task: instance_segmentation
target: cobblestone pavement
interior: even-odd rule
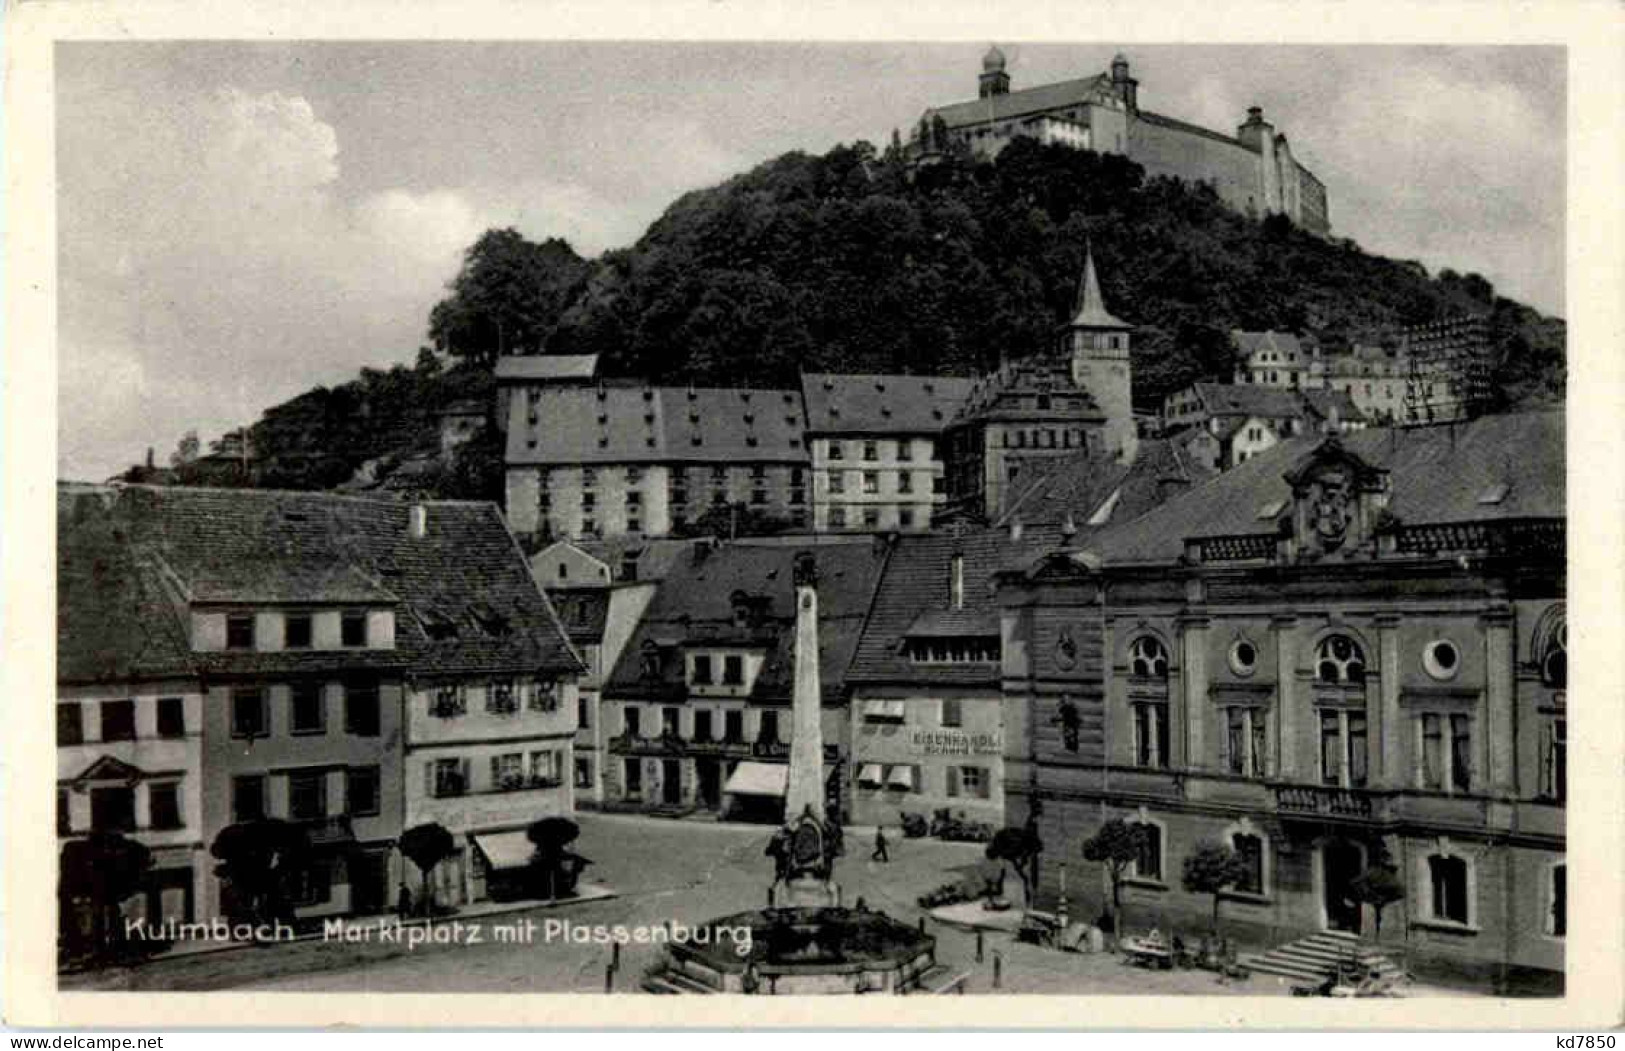
[[[481,942],[468,945],[467,933],[441,944],[302,942],[165,960],[63,979],[63,989],[150,990],[252,989],[273,992],[603,992],[610,950],[606,945],[544,939],[548,921],[566,921],[578,930],[598,926],[655,927],[669,921],[689,925],[764,905],[772,866],[763,853],[770,831],[765,827],[583,813],[578,851],[595,862],[586,875],[617,890],[618,898],[479,918]],[[1013,942],[1008,936],[987,935],[983,962],[975,962],[975,934],[934,924],[939,960],[972,972],[967,993],[991,993],[994,953],[1001,962],[1001,991],[1013,993],[1287,995],[1287,984],[1263,975],[1242,983],[1221,984],[1207,971],[1153,973],[1124,965],[1117,956],[1065,954]],[[922,916],[914,898],[982,860],[980,845],[894,839],[890,864],[867,860],[872,831],[849,830],[848,856],[837,862],[836,875],[848,903],[859,899],[911,924]],[[658,958],[658,946],[632,944],[624,948],[615,991],[637,993],[640,975]],[[498,928],[521,931],[532,922],[530,940],[499,941]],[[448,940],[456,931],[448,919],[435,925]]]

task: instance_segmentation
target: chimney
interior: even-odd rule
[[[421,539],[426,538],[428,509],[426,505],[421,503],[414,503],[409,510],[409,535],[414,539]]]
[[[1018,518],[1013,518],[1010,523],[1009,530],[1009,535],[1011,540],[1021,540],[1023,533],[1023,522]]]
[[[1074,518],[1071,511],[1069,510],[1065,513],[1061,527],[1061,533],[1064,539],[1069,540],[1076,535],[1077,530]]]
[[[952,610],[962,610],[964,605],[964,580],[963,555],[957,551],[952,554],[950,570],[950,601]]]
[[[148,446],[146,452],[146,468],[149,472],[155,468],[155,462],[154,447]]]

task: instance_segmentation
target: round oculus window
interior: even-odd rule
[[[1256,671],[1258,660],[1258,653],[1256,645],[1245,639],[1239,639],[1231,645],[1228,654],[1228,664],[1233,673],[1242,677],[1250,676]]]
[[[1426,672],[1436,680],[1451,680],[1458,674],[1460,667],[1460,655],[1455,645],[1448,640],[1437,640],[1428,644],[1423,651],[1423,662]]]

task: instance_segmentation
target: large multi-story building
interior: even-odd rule
[[[701,544],[672,566],[605,684],[601,708],[606,747],[603,777],[604,806],[670,813],[709,811],[737,817],[782,820],[791,740],[790,711],[794,681],[793,650],[795,618],[794,565],[798,551],[810,550],[816,556],[819,600],[819,657],[823,706],[821,732],[832,789],[838,797],[848,754],[844,679],[889,548],[884,538],[805,537],[740,541],[716,548]]]
[[[192,703],[157,697],[152,715],[156,737],[196,742],[198,776],[179,798],[188,842],[205,849],[226,826],[266,817],[302,825],[312,850],[295,905],[304,917],[388,909],[404,870],[394,846],[404,827],[435,820],[459,836],[460,856],[444,867],[452,901],[481,893],[469,855],[482,834],[509,833],[539,817],[570,811],[569,787],[556,774],[569,766],[578,662],[495,506],[479,503],[420,504],[278,491],[125,487],[103,506],[114,548],[156,589],[147,632],[173,630],[197,685]],[[194,908],[204,917],[238,912],[229,883],[195,875]],[[59,643],[70,654],[85,644],[70,631]],[[139,742],[144,720],[137,704],[132,731]],[[142,828],[140,791],[135,793],[135,828]],[[114,715],[112,734],[125,735],[122,715]],[[512,755],[520,756],[521,774],[511,778]],[[158,808],[173,822],[173,798]]]
[[[812,470],[813,526],[814,531],[921,531],[929,528],[935,511],[945,503],[946,486],[937,440],[970,392],[972,380],[932,376],[804,374],[802,386]]]
[[[1264,119],[1261,107],[1252,107],[1233,135],[1210,130],[1139,108],[1138,80],[1131,75],[1129,62],[1121,53],[1114,58],[1109,72],[1013,91],[1004,53],[994,46],[983,56],[977,99],[928,109],[918,123],[912,145],[916,156],[926,157],[960,143],[981,156],[993,157],[1018,136],[1126,157],[1143,166],[1149,174],[1209,184],[1229,206],[1250,216],[1286,215],[1305,230],[1324,235],[1330,231],[1327,189],[1293,154],[1285,136]]]
[[[1385,914],[1384,939],[1404,946],[1414,968],[1438,959],[1496,976],[1522,969],[1561,971],[1566,920],[1566,657],[1563,432],[1562,413],[1483,417],[1459,427],[1369,430],[1342,437],[1292,439],[1141,516],[1057,549],[1025,570],[1001,577],[1007,821],[1036,820],[1047,851],[1062,858],[1112,816],[1143,825],[1146,844],[1128,879],[1124,905],[1138,921],[1205,930],[1214,904],[1181,886],[1183,861],[1204,841],[1228,845],[1244,864],[1242,878],[1220,896],[1225,928],[1249,942],[1277,942],[1319,930],[1375,931],[1350,884],[1368,867],[1393,866],[1405,893]],[[1105,891],[1076,878],[1069,889],[1074,914],[1095,915]],[[1038,896],[1045,908],[1059,903],[1058,867],[1047,865]]]

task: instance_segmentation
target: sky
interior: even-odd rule
[[[162,464],[188,429],[208,441],[313,385],[344,383],[360,368],[410,364],[464,249],[486,228],[512,225],[531,238],[564,237],[586,256],[632,243],[678,194],[714,184],[791,149],[820,153],[839,143],[906,133],[928,106],[974,97],[984,44],[381,43],[247,42],[60,43],[56,55],[60,477],[99,481],[140,460],[150,445]],[[1135,46],[1127,49],[1143,108],[1229,132],[1258,104],[1328,189],[1333,230],[1371,252],[1484,275],[1504,294],[1564,316],[1565,54],[1560,47]],[[1015,89],[1105,71],[1115,47],[1001,42]]]

